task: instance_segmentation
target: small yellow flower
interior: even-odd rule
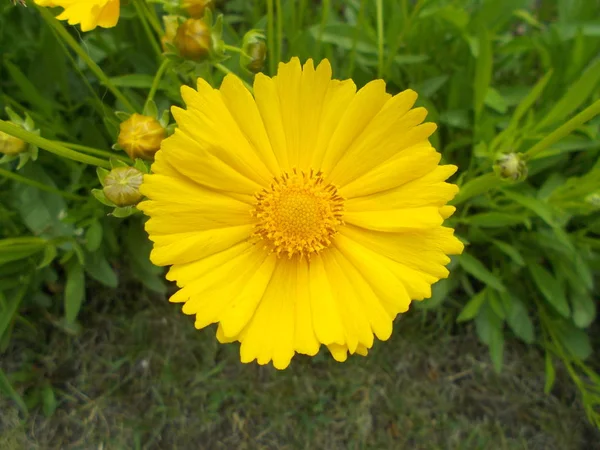
[[[139,190],[143,180],[143,173],[139,170],[133,167],[117,167],[112,169],[104,179],[103,191],[106,198],[119,207],[132,206],[136,204],[142,199],[142,195]]]
[[[145,226],[154,245],[150,260],[157,265],[171,265],[167,278],[176,282],[180,289],[169,300],[184,303],[183,313],[194,315],[196,329],[218,322],[217,337],[220,342],[240,341],[241,362],[273,363],[278,370],[287,367],[295,353],[315,355],[323,343],[337,361],[345,361],[348,354],[366,355],[376,337],[385,341],[391,336],[394,317],[407,311],[412,301],[431,297],[431,285],[448,275],[449,254],[461,254],[463,245],[443,223],[455,210],[446,204],[459,189],[444,181],[458,169],[452,165],[438,165],[440,156],[427,140],[437,127],[431,123],[422,123],[428,111],[413,107],[418,94],[410,90],[391,96],[382,80],[372,81],[358,91],[352,80],[334,80],[327,59],[315,68],[311,59],[302,67],[295,57],[288,64],[280,64],[277,76],[255,75],[253,96],[236,76],[227,74],[219,90],[199,78],[196,90],[183,86],[181,92],[188,109],[171,109],[179,127],[162,145],[140,191],[149,198],[137,207],[150,217]]]
[[[174,43],[182,57],[192,60],[200,61],[209,55],[211,46],[211,34],[210,29],[206,23],[201,19],[188,19],[182,24],[178,28],[175,38]]]
[[[153,159],[154,155],[160,148],[162,142],[166,136],[166,130],[155,118],[134,113],[125,121],[120,124],[120,132],[118,138],[118,144],[124,149],[131,159],[139,158],[149,160]]]
[[[0,153],[6,155],[13,156],[19,154],[23,152],[27,149],[27,144],[22,140],[13,136],[0,131]]]
[[[82,31],[86,32],[94,29],[98,26],[105,28],[113,27],[117,24],[120,13],[120,0],[34,0],[37,5],[49,7],[61,7],[65,10],[57,17],[60,20],[66,20],[71,25],[80,24]]]

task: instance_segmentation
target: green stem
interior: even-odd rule
[[[44,19],[50,26],[56,30],[58,34],[68,45],[86,64],[94,74],[113,94],[130,112],[136,112],[136,108],[132,104],[115,85],[114,86],[110,80],[102,70],[91,58],[75,39],[70,35],[61,22],[54,18],[54,16],[44,7],[37,7]]]
[[[274,42],[274,7],[273,0],[267,0],[267,22],[268,34],[267,38],[268,42],[269,67],[271,75],[274,75],[276,70],[276,63],[277,53]]]
[[[383,0],[376,0],[377,18],[377,28],[378,50],[378,78],[383,78],[384,60],[384,38],[383,34],[384,30],[383,19]]]
[[[158,57],[161,58],[162,56],[162,51],[158,43],[155,35],[149,24],[148,15],[146,11],[145,5],[142,0],[134,0],[134,6],[137,12],[138,16],[146,34],[149,41]]]
[[[170,60],[165,58],[161,64],[154,78],[152,85],[145,103],[144,110],[147,106],[153,100],[156,93],[160,84],[160,82],[164,74],[169,67],[171,62]]]
[[[17,245],[22,245],[26,244],[33,245],[39,245],[43,246],[47,245],[49,241],[46,239],[38,237],[31,237],[25,236],[27,237],[8,238],[0,240],[0,247],[7,247]]]
[[[348,78],[352,78],[353,73],[354,71],[356,55],[357,44],[359,35],[362,28],[362,23],[364,19],[365,0],[361,0],[360,3],[357,21],[354,32],[352,46],[349,58],[350,59],[348,73]]]
[[[282,57],[283,35],[283,14],[281,4],[281,0],[276,0],[277,18],[277,60],[282,62]]]
[[[229,69],[223,65],[219,63],[218,63],[213,66],[223,73],[228,74],[232,74],[232,73],[237,76],[236,74]],[[246,88],[251,92],[253,92],[253,88],[247,82],[240,78],[240,79]]]
[[[103,157],[108,159],[115,158],[121,160],[125,162],[131,162],[130,158],[126,156],[120,155],[115,153],[82,145],[78,144],[74,144],[69,142],[59,141],[54,141],[57,143],[71,149],[81,151],[85,153]]]
[[[165,33],[154,8],[149,6],[145,1],[141,1],[141,5],[144,10],[145,15],[155,32],[160,36],[161,36]]]
[[[87,164],[93,165],[110,169],[110,165],[107,161],[80,153],[55,142],[44,138],[6,121],[0,120],[0,131],[4,132],[12,136],[19,138],[28,143],[39,147],[47,151],[62,157]]]
[[[25,184],[32,186],[44,191],[56,194],[68,199],[75,200],[85,200],[88,198],[82,196],[63,191],[44,184],[15,173],[9,171],[4,169],[0,168],[0,176]]]
[[[238,53],[242,53],[243,52],[242,49],[235,46],[230,45],[226,44],[224,45],[224,49],[230,51]]]
[[[600,114],[600,100],[598,100],[558,128],[532,147],[523,155],[524,159],[529,160],[534,158],[538,154],[547,148],[568,135],[576,129],[599,114]]]
[[[326,25],[328,21],[328,17],[330,8],[330,0],[323,0],[322,5],[322,13],[317,44],[317,48],[315,53],[317,58],[321,59],[321,51],[322,41]]]

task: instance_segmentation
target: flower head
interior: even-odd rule
[[[104,177],[103,184],[103,192],[106,198],[115,205],[119,207],[125,207],[135,205],[142,199],[142,195],[139,190],[143,180],[143,173],[135,167],[115,167]]]
[[[134,113],[126,120],[120,124],[120,130],[118,138],[118,144],[124,149],[131,159],[139,158],[149,160],[153,159],[154,155],[159,149],[162,141],[166,136],[166,130],[156,119],[152,117]]]
[[[61,7],[65,10],[57,17],[60,20],[66,20],[71,25],[80,24],[82,31],[86,32],[94,29],[98,26],[105,28],[113,27],[117,24],[120,13],[120,0],[34,0],[39,6],[56,7]]]
[[[193,60],[199,61],[209,56],[212,43],[211,38],[211,31],[209,26],[201,19],[189,19],[180,25],[174,39],[174,43],[182,57]]]
[[[27,150],[27,145],[24,141],[20,139],[0,131],[0,154],[6,154],[4,155],[14,156],[19,154]]]
[[[137,207],[150,217],[145,226],[154,244],[151,260],[158,265],[172,265],[166,278],[176,281],[180,289],[170,300],[183,303],[183,313],[195,315],[197,329],[218,322],[217,337],[221,342],[241,341],[241,362],[269,363],[280,369],[287,367],[295,353],[315,355],[324,343],[337,361],[346,360],[348,353],[365,355],[376,337],[384,341],[389,338],[395,316],[408,310],[411,301],[431,297],[431,284],[448,276],[448,255],[462,252],[463,245],[442,222],[455,211],[446,204],[459,189],[444,181],[457,170],[453,165],[438,166],[440,156],[427,140],[437,127],[424,121],[426,109],[413,107],[417,94],[409,90],[394,96],[386,93],[383,80],[372,81],[357,92],[352,80],[331,80],[331,66],[326,59],[315,69],[310,59],[302,68],[297,58],[279,66],[277,77],[256,74],[253,97],[236,76],[228,75],[218,90],[199,78],[196,90],[183,86],[182,95],[188,109],[172,108],[179,128],[163,142],[152,167],[153,174],[145,176],[141,192],[149,198]]]

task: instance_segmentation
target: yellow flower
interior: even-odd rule
[[[34,0],[39,6],[54,7],[61,7],[65,10],[57,17],[60,20],[66,20],[71,25],[80,24],[82,31],[86,32],[94,29],[98,26],[105,28],[114,27],[118,22],[120,11],[120,0]]]
[[[0,131],[0,154],[6,154],[4,155],[14,156],[19,154],[23,152],[27,149],[27,144],[22,140],[13,136]]]
[[[459,188],[444,181],[458,169],[452,165],[438,166],[440,156],[427,140],[437,126],[423,122],[427,110],[413,107],[417,94],[410,89],[394,96],[386,93],[383,80],[372,81],[357,92],[353,80],[331,80],[331,66],[326,59],[315,69],[310,59],[302,68],[297,57],[282,65],[273,79],[258,73],[254,83],[254,98],[237,77],[228,74],[219,89],[213,89],[204,79],[198,79],[197,91],[184,86],[181,92],[188,109],[172,108],[179,129],[163,142],[152,167],[153,175],[146,175],[140,191],[149,198],[137,206],[150,217],[145,227],[154,245],[151,258],[156,265],[172,265],[166,278],[176,281],[180,289],[169,300],[183,303],[183,313],[195,315],[198,330],[216,322],[219,342],[241,341],[241,362],[273,363],[278,370],[288,366],[295,352],[314,356],[324,343],[337,361],[345,361],[348,353],[365,355],[375,339],[388,340],[395,316],[408,310],[411,301],[429,298],[432,284],[448,275],[449,254],[462,253],[463,245],[442,222],[455,211],[446,205]]]

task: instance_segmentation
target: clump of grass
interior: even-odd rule
[[[54,328],[16,334],[0,367],[10,373],[30,363],[50,381],[61,400],[53,416],[47,418],[37,409],[24,422],[19,422],[16,408],[5,399],[1,399],[2,449],[133,448],[158,449],[304,448],[351,449],[373,448],[464,449],[558,449],[591,448],[592,441],[573,388],[560,376],[554,395],[543,395],[543,376],[538,369],[542,356],[535,350],[511,341],[507,347],[505,368],[501,374],[494,373],[486,351],[470,330],[451,335],[433,316],[414,310],[398,322],[391,341],[377,344],[368,358],[357,357],[341,365],[323,353],[314,359],[298,357],[287,371],[239,363],[236,345],[220,346],[211,332],[197,332],[188,318],[159,298],[147,298],[134,285],[124,292],[97,292],[87,310],[96,312],[83,315],[84,331],[76,338]]]

